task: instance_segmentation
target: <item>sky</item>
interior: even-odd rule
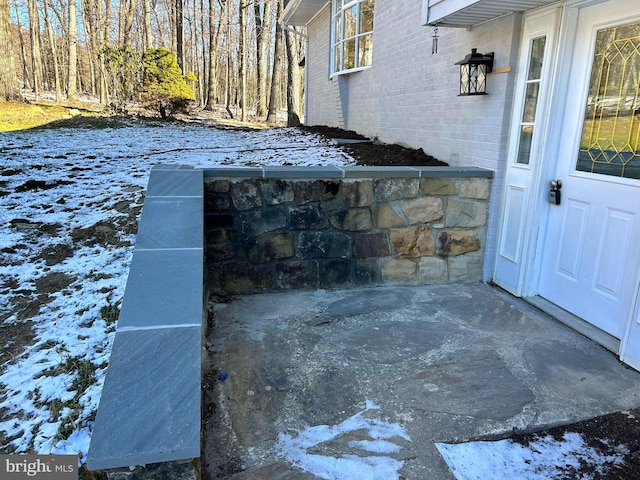
[[[223,130],[204,125],[148,124],[131,119],[125,127],[98,129],[37,129],[0,134],[0,327],[14,333],[10,326],[30,322],[35,336],[0,367],[0,440],[3,434],[6,450],[17,453],[79,453],[81,465],[89,446],[90,436],[117,324],[112,317],[123,295],[135,240],[131,222],[142,203],[149,172],[155,164],[187,164],[195,167],[277,165],[354,165],[352,158],[321,137],[289,128],[248,131]],[[375,419],[377,406],[369,401],[365,409],[337,425],[310,425],[297,432],[281,432],[273,450],[288,462],[323,479],[393,480],[401,478],[402,462],[391,457],[398,447],[391,438],[411,440],[401,425]],[[561,442],[546,437],[526,448],[510,441],[436,445],[457,479],[561,478],[557,465],[566,464],[567,458],[599,465],[603,462],[616,463],[619,458],[604,458],[587,446],[578,434],[570,434]],[[336,458],[309,452],[314,447],[355,429],[366,429],[374,440],[355,445],[363,454]],[[4,334],[1,349],[9,349],[12,340]]]

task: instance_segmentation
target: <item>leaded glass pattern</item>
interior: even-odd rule
[[[576,170],[581,171],[640,180],[640,22],[604,29],[597,32],[595,50],[584,122]]]

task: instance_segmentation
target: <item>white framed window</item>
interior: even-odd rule
[[[332,0],[331,75],[351,72],[363,69],[371,66],[372,60],[374,13],[374,0]]]

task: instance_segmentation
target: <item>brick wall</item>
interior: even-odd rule
[[[303,178],[237,178],[205,175],[205,216],[206,264],[211,292],[243,293],[278,290],[361,286],[388,283],[440,283],[462,281],[480,281],[482,274],[482,260],[485,241],[488,201],[491,187],[490,172],[475,171],[472,178],[443,176],[415,178],[416,169],[405,169],[409,176],[401,177],[403,169],[395,169],[395,174],[383,169],[384,174],[393,178],[369,176],[342,178]]]

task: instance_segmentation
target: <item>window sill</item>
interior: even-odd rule
[[[335,78],[340,77],[338,76],[350,75],[350,74],[368,70],[371,69],[371,66],[366,66],[362,67],[359,67],[355,68],[332,73],[329,78],[333,80]]]

